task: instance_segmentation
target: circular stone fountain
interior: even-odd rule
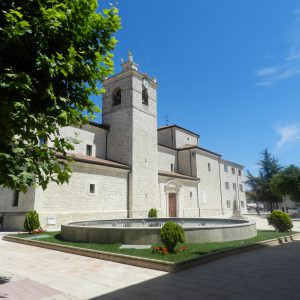
[[[103,220],[76,222],[61,226],[61,238],[67,241],[82,242],[110,244],[111,243],[118,243],[136,245],[148,245],[160,242],[159,234],[162,226],[168,221],[173,221],[179,224],[184,228],[185,234],[185,243],[220,242],[247,239],[257,235],[255,222],[243,219],[217,218],[146,218],[144,219],[121,219]]]

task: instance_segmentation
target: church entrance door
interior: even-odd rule
[[[169,200],[169,217],[176,217],[176,194],[174,193],[170,193],[168,194]]]

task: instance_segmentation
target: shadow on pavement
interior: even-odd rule
[[[9,277],[1,276],[0,277],[0,285],[4,284],[10,281],[10,278]]]
[[[92,300],[137,299],[162,299],[166,300],[171,299],[193,299],[218,300],[222,299],[235,300],[255,300],[300,299],[300,287],[299,283],[300,277],[300,240],[295,242],[272,247],[268,247],[235,255],[214,261],[210,263],[177,273],[169,274],[112,292],[92,299]]]

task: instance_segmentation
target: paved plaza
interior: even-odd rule
[[[84,257],[35,247],[7,242],[0,239],[0,299],[24,299],[28,300],[43,299],[47,300],[62,299],[98,299],[102,300],[127,299],[249,299],[300,299],[300,241],[261,249],[229,257],[179,273],[173,274]]]

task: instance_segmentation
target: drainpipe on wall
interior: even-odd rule
[[[105,159],[107,159],[107,146],[108,136],[109,130],[107,130],[106,133],[106,138],[105,151]]]
[[[193,177],[192,168],[192,155],[191,150],[189,150],[190,156],[190,168],[191,172],[190,173],[191,177]]]
[[[221,204],[222,214],[224,215],[223,200],[222,189],[221,174],[221,170],[220,172],[221,168],[220,159],[221,161],[220,157],[218,160],[219,168],[219,176],[220,190],[221,200]]]
[[[240,203],[239,188],[239,178],[238,173],[239,169],[237,167],[236,177],[237,175],[237,188],[236,192],[237,204],[237,208],[240,212],[241,206],[240,208]]]
[[[179,172],[179,164],[178,153],[180,152],[176,151],[176,168],[174,168],[175,172]]]
[[[2,232],[4,228],[4,214],[5,214],[3,211],[2,216],[0,216],[0,220],[1,230]]]
[[[199,182],[197,182],[197,201],[198,205],[199,217],[201,216],[200,210],[200,206],[199,193]]]
[[[127,175],[127,218],[130,218],[130,175],[131,171],[129,171]]]

